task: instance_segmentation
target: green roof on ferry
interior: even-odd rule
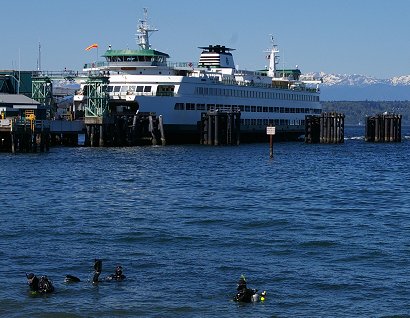
[[[163,56],[169,59],[169,55],[165,53],[158,51],[150,49],[146,49],[134,50],[126,49],[124,50],[108,50],[104,53],[103,57],[127,56],[151,56],[149,57],[158,56]]]

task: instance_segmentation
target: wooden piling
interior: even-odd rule
[[[340,113],[331,113],[323,113],[319,116],[311,115],[307,115],[305,118],[305,143],[344,143],[344,114]]]
[[[222,111],[216,110],[214,111],[210,111],[201,114],[201,120],[198,125],[199,125],[200,135],[200,144],[211,145],[239,145],[240,141],[240,111]]]
[[[163,117],[161,114],[158,119],[160,132],[161,138],[161,145],[164,146],[166,145],[166,141],[165,136],[163,125]]]
[[[383,114],[378,114],[374,116],[370,116],[366,117],[365,141],[370,142],[401,142],[401,123],[402,115],[385,113]]]

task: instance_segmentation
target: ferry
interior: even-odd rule
[[[199,142],[199,125],[201,114],[211,111],[228,111],[240,113],[240,127],[241,141],[266,140],[266,126],[275,126],[276,138],[290,140],[296,139],[304,134],[305,115],[321,113],[319,79],[302,79],[300,69],[278,69],[278,49],[272,38],[271,48],[263,53],[263,57],[268,59],[269,66],[256,71],[241,70],[236,68],[232,52],[235,50],[220,44],[198,47],[201,51],[198,63],[189,62],[172,63],[167,60],[171,57],[166,53],[153,49],[149,41],[151,33],[159,30],[149,26],[146,12],[143,20],[139,20],[137,38],[138,49],[130,49],[116,50],[109,47],[103,55],[105,61],[85,64],[83,70],[89,74],[101,73],[109,77],[107,89],[109,110],[112,114],[147,112],[162,116],[167,142]],[[81,110],[84,106],[87,98],[84,93],[87,85],[85,79],[74,97],[74,110]]]

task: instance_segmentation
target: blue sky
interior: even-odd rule
[[[410,74],[410,0],[316,0],[310,1],[294,0],[290,1],[264,0],[245,1],[241,0],[122,0],[118,1],[98,0],[15,0],[2,2],[1,62],[0,69],[12,69],[32,70],[37,68],[38,52],[38,43],[41,42],[41,63],[44,70],[81,69],[84,63],[96,60],[97,50],[85,51],[85,47],[93,43],[99,43],[98,52],[101,56],[110,43],[114,49],[136,48],[135,36],[138,19],[143,18],[143,7],[148,8],[150,24],[159,29],[150,39],[153,48],[168,53],[174,62],[197,61],[200,53],[198,46],[206,46],[210,44],[220,44],[235,48],[234,54],[235,62],[240,68],[250,70],[263,68],[267,63],[264,51],[270,47],[269,35],[273,33],[280,50],[280,66],[291,67],[298,65],[303,72],[320,72],[346,74],[360,74],[382,78]]]

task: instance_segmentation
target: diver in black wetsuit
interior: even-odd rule
[[[248,288],[247,289],[245,277],[242,275],[238,282],[237,287],[237,293],[234,298],[235,301],[249,303],[253,301],[253,295],[256,294],[256,291],[252,289]]]
[[[256,302],[264,302],[266,299],[267,294],[265,290],[263,292],[259,294],[257,289],[253,289],[247,288],[246,284],[246,280],[244,276],[245,275],[242,275],[238,282],[237,289],[237,293],[234,298],[234,301],[247,303]]]
[[[29,286],[31,292],[37,292],[39,289],[38,282],[39,284],[39,279],[32,273],[28,274],[26,274],[27,279],[27,283]]]
[[[47,277],[48,276],[41,276],[39,280],[33,273],[29,273],[31,274],[26,274],[28,284],[32,293],[42,293],[40,294],[50,293],[54,291],[54,288],[51,282]]]
[[[118,265],[115,270],[115,273],[110,275],[105,279],[109,281],[115,280],[116,281],[121,281],[125,279],[126,278],[122,270],[122,266]]]

